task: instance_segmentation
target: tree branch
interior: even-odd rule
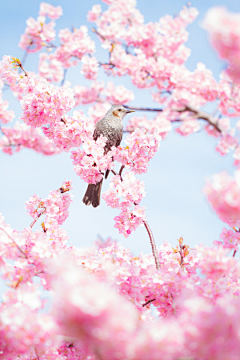
[[[90,29],[92,30],[92,32],[96,33],[101,39],[105,41],[106,39],[106,37],[105,37],[98,32],[95,28]]]
[[[24,255],[25,258],[27,258],[27,255],[25,253],[15,241],[3,228],[0,228],[0,230],[2,230],[10,239],[16,246],[20,252]]]
[[[156,268],[158,271],[160,268],[160,266],[159,259],[157,251],[156,246],[154,239],[153,234],[149,226],[149,225],[146,220],[143,220],[143,223],[148,233],[150,240],[150,242],[152,249],[153,256],[155,260]],[[120,180],[123,181],[122,176],[122,172],[125,166],[123,164],[120,169],[119,173],[118,173],[113,170],[110,171],[115,175],[119,175],[120,176]],[[135,206],[138,205],[135,201],[134,204]]]
[[[36,219],[34,219],[34,220],[30,225],[31,229],[33,226],[37,221],[40,217],[42,215],[43,215],[46,210],[46,207],[44,207],[42,212],[37,215]]]
[[[67,69],[64,69],[64,75],[62,80],[60,86],[63,86],[66,78]]]
[[[146,220],[143,220],[144,225],[148,233],[150,239],[150,243],[152,248],[152,252],[154,257],[157,270],[161,269],[160,268],[159,258],[158,255],[155,242],[154,239],[153,234]]]
[[[183,112],[188,111],[194,113],[196,119],[201,119],[206,121],[211,125],[219,132],[221,133],[221,130],[218,125],[216,120],[214,119],[212,115],[209,114],[204,111],[195,109],[195,108],[189,105],[186,105],[182,108],[172,109],[173,111],[180,112],[180,113]]]
[[[141,306],[144,307],[151,303],[151,302],[155,301],[155,298],[151,300],[149,300],[145,303]]]
[[[132,106],[130,107],[126,105],[124,105],[125,108],[134,110],[143,111],[147,111],[158,112],[162,112],[163,110],[164,109],[156,108],[152,108],[136,107],[132,107]]]
[[[125,165],[122,165],[120,169],[119,173],[121,180],[122,181],[123,181],[122,176],[123,175],[121,175],[123,170],[125,167]]]
[[[180,108],[172,109],[172,111],[179,112],[179,113],[188,111],[194,113],[196,119],[201,119],[206,121],[212,126],[220,133],[221,133],[221,130],[218,125],[216,120],[215,120],[213,116],[204,111],[195,109],[195,108],[190,105],[184,105],[184,107]],[[158,108],[136,107],[124,105],[125,108],[140,111],[146,111],[157,112],[161,112],[164,110],[160,108]],[[180,120],[175,120],[178,121]]]
[[[26,50],[24,54],[23,58],[21,62],[21,63],[23,66],[26,60],[28,55],[28,51]]]

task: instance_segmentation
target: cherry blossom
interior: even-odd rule
[[[0,62],[0,147],[4,153],[11,155],[25,147],[49,157],[64,151],[69,154],[75,173],[86,183],[95,184],[108,175],[105,181],[107,188],[102,196],[108,206],[115,210],[112,224],[126,239],[141,225],[150,239],[152,253],[133,255],[129,249],[110,237],[105,242],[101,238],[86,248],[73,246],[65,227],[73,197],[72,180],[65,180],[44,198],[34,193],[26,202],[26,212],[32,219],[19,230],[13,229],[0,213],[0,276],[5,286],[0,307],[0,354],[2,359],[50,360],[108,360],[185,359],[214,360],[237,359],[240,350],[239,327],[240,266],[237,255],[240,238],[240,146],[239,142],[240,90],[240,45],[239,16],[219,7],[210,9],[203,23],[210,35],[210,40],[222,59],[230,65],[216,80],[210,69],[200,62],[190,71],[186,63],[191,51],[186,45],[189,35],[186,27],[197,18],[198,10],[187,4],[176,16],[167,15],[154,22],[147,22],[137,7],[137,0],[104,0],[104,4],[94,4],[86,17],[94,24],[94,28],[80,25],[76,28],[55,30],[55,21],[64,13],[61,7],[41,2],[38,17],[27,19],[27,26],[18,46],[26,52],[22,61],[6,54]],[[168,137],[173,129],[182,137],[205,130],[207,136],[211,136],[216,151],[222,155],[232,153],[237,170],[233,176],[225,172],[215,174],[207,181],[203,191],[208,201],[221,220],[227,224],[208,246],[189,246],[182,235],[171,243],[157,234],[157,247],[148,222],[148,212],[144,205],[145,185],[141,175],[146,173],[163,140]],[[106,113],[112,104],[121,104],[136,111],[124,124],[123,142],[106,153],[106,137],[93,138],[95,125]],[[14,114],[5,98],[4,89],[12,92],[21,107],[21,113],[16,123],[11,124]],[[39,51],[38,72],[29,72],[26,60],[27,53]],[[151,97],[156,105],[138,104],[138,91],[143,91]],[[80,77],[73,83],[69,83],[68,70],[75,65]],[[123,76],[137,89],[136,93],[120,83]],[[214,112],[205,111],[210,103],[216,108]],[[108,82],[103,82],[103,74],[111,77]],[[103,46],[100,54],[98,44]]]
[[[238,226],[239,222],[239,188],[239,172],[236,172],[235,178],[231,177],[227,173],[223,172],[224,173],[216,174],[214,175],[212,181],[209,180],[205,186],[204,191],[209,201],[216,212],[220,218],[231,226]]]

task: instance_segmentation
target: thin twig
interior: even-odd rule
[[[21,62],[21,63],[23,66],[26,60],[28,55],[28,51],[26,50],[24,54],[23,58]],[[28,46],[28,48],[29,48],[29,47]]]
[[[105,37],[98,32],[95,28],[90,29],[92,30],[92,32],[96,33],[102,40],[106,40],[106,37]]]
[[[121,180],[122,181],[123,181],[122,176],[122,172],[125,167],[125,165],[122,165],[120,169],[119,173]]]
[[[154,239],[153,234],[146,220],[143,220],[143,223],[148,233],[150,239],[150,243],[152,248],[152,252],[155,260],[156,268],[158,271],[160,268],[160,266],[159,259],[157,251],[156,246]],[[119,173],[117,173],[113,170],[111,170],[114,175],[119,175],[122,182],[123,180],[121,175],[123,170],[125,166],[122,165],[120,169]],[[135,201],[134,204],[134,205],[138,205]]]
[[[118,175],[118,173],[113,170],[110,171],[115,175]]]
[[[67,69],[64,69],[64,75],[62,80],[60,86],[63,86],[64,83],[66,78]]]
[[[136,107],[132,107],[132,106],[130,107],[126,105],[124,105],[125,108],[139,111],[148,111],[157,112],[161,112],[164,110],[160,108],[152,108]]]
[[[26,77],[27,76],[28,78],[28,75],[26,71],[24,69],[22,65],[22,63],[21,63],[18,65],[24,73]]]
[[[233,255],[233,257],[235,257],[237,250],[234,250]]]
[[[151,300],[148,300],[147,302],[142,305],[142,307],[144,307],[151,303],[152,302],[156,300],[155,298]]]
[[[152,248],[152,252],[154,257],[157,270],[161,269],[160,268],[159,258],[158,255],[154,239],[153,234],[146,220],[143,220],[144,225],[148,233],[150,239],[150,243]]]
[[[2,230],[12,241],[16,246],[20,252],[24,255],[25,258],[27,258],[27,255],[25,253],[15,241],[5,230],[6,229],[0,228],[0,230]]]
[[[206,121],[212,126],[219,132],[221,133],[221,130],[218,125],[216,119],[211,115],[204,111],[195,109],[195,108],[190,105],[184,105],[184,107],[180,108],[172,109],[172,111],[179,112],[179,113],[188,111],[194,113],[196,119],[201,119]],[[139,111],[146,111],[157,112],[161,112],[164,110],[160,108],[136,107],[124,105],[125,108],[134,110]],[[180,120],[172,120],[175,121],[182,121]],[[124,132],[129,132],[125,130]]]
[[[182,269],[184,265],[184,257],[182,252],[183,248],[183,245],[179,244],[180,250],[179,249],[180,259],[180,265]]]
[[[30,224],[31,229],[33,226],[40,217],[42,215],[43,215],[46,210],[46,207],[44,207],[42,212],[38,214],[36,219]]]
[[[111,63],[103,63],[99,62],[98,64],[101,66],[111,66],[112,68],[116,66],[110,62]]]

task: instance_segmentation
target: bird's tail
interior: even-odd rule
[[[89,184],[87,188],[86,192],[83,198],[83,203],[87,205],[87,206],[92,204],[93,207],[95,207],[99,206],[100,202],[101,191],[103,179],[101,181],[95,184]]]

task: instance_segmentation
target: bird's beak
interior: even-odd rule
[[[126,110],[126,114],[130,113],[135,112],[134,110]]]

